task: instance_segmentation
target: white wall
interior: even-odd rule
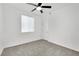
[[[62,46],[67,47],[74,50],[79,51],[79,5],[73,5],[66,7],[56,11],[53,11],[51,16],[48,16],[49,20],[48,18],[48,31],[49,29],[48,34],[48,41],[58,44]]]
[[[2,4],[0,4],[0,55],[2,51],[4,46],[3,41],[3,13],[2,8]]]
[[[40,36],[41,34],[41,29],[40,31],[41,27],[41,19],[43,19],[39,16],[32,14],[31,14],[27,12],[22,11],[9,5],[5,4],[4,7],[4,17],[5,23],[4,21],[5,26],[4,24],[5,33],[5,37],[4,44],[5,42],[5,47],[8,47],[17,45],[25,43],[36,40],[38,40],[42,37]],[[21,26],[21,21],[20,23],[21,19],[20,18],[21,16],[22,15],[30,16],[35,18],[35,32],[33,33],[22,33],[20,32],[21,28],[20,24]]]

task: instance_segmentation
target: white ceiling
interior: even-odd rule
[[[48,14],[61,9],[72,5],[77,5],[77,3],[72,3],[74,4],[70,3],[44,3],[41,5],[49,5],[53,7],[50,9],[43,9],[44,13],[43,14]],[[36,7],[25,3],[7,3],[7,4],[17,8],[20,10],[31,13],[36,14],[41,14],[40,12],[36,10],[37,11],[31,12],[31,10]],[[35,3],[33,4],[38,4],[36,3]]]

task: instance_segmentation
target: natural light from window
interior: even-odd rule
[[[28,16],[22,15],[21,16],[21,32],[34,32],[34,18]]]

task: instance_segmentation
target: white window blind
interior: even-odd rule
[[[34,32],[34,18],[23,15],[21,15],[21,32]]]

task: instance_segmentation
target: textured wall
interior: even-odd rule
[[[23,11],[22,11],[17,8],[12,6],[13,5],[4,4],[4,16],[5,20],[4,18],[5,22],[4,28],[5,30],[5,37],[4,44],[5,42],[5,47],[13,46],[16,45],[21,44],[35,40],[41,39],[41,35],[40,37],[41,33],[41,21],[42,23],[41,19],[42,19],[40,16],[36,15]],[[32,32],[28,33],[21,33],[21,15],[24,15],[34,17],[35,21],[35,32],[34,32],[30,33]]]
[[[64,46],[75,50],[79,51],[79,45],[78,47],[79,43],[79,4],[70,4],[70,5],[57,10],[53,11],[51,15],[47,17],[49,18],[48,21],[48,40],[51,42]],[[60,7],[60,4],[59,5]],[[54,7],[55,9],[55,6]]]
[[[1,3],[0,6],[0,55],[2,51],[4,46],[3,39],[3,8]]]

